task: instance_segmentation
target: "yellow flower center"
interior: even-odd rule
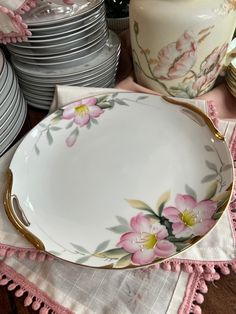
[[[75,108],[75,112],[81,116],[82,116],[88,113],[89,110],[88,109],[86,105],[81,105],[76,107]]]
[[[183,221],[185,225],[189,227],[193,226],[196,222],[196,218],[194,214],[189,210],[186,209],[183,213],[180,214],[180,217],[182,221]]]
[[[145,235],[144,239],[142,240],[144,240],[143,245],[146,249],[153,249],[153,248],[156,244],[157,243],[157,239],[155,235],[156,234],[147,234],[149,235]]]

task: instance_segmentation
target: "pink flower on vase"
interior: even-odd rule
[[[176,252],[176,248],[174,244],[165,239],[168,235],[166,227],[162,225],[158,222],[151,219],[149,219],[140,213],[131,219],[130,224],[132,231],[126,233],[122,235],[119,242],[117,246],[132,254],[131,260],[134,264],[138,265],[142,265],[150,263],[156,258],[159,257],[161,258],[170,256]]]
[[[62,114],[63,119],[65,119],[69,120],[73,119],[74,122],[81,127],[89,123],[90,119],[99,117],[99,116],[105,111],[95,104],[97,104],[97,99],[95,98],[86,98],[88,99],[83,99],[83,100],[72,103],[64,108],[63,115]]]
[[[212,52],[204,61],[201,66],[201,71],[202,75],[198,77],[196,81],[194,82],[192,88],[198,91],[199,91],[203,90],[209,86],[209,84],[213,83],[217,77],[221,67],[221,62],[227,52],[228,44],[225,44],[221,47],[215,48]]]
[[[176,238],[187,237],[192,236],[190,235],[199,236],[204,235],[216,222],[212,219],[212,215],[216,212],[217,207],[217,203],[211,200],[204,200],[197,203],[193,197],[189,195],[182,195],[178,194],[175,199],[176,207],[167,207],[163,209],[163,216],[167,218],[172,223],[173,233]]]
[[[191,69],[195,63],[197,58],[197,40],[193,34],[187,31],[185,31],[183,35],[175,42],[169,44],[161,49],[158,54],[157,60],[157,64],[154,69],[154,73],[156,77],[165,80],[171,80],[179,78],[185,76]]]

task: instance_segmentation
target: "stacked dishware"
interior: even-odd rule
[[[21,129],[25,120],[26,115],[27,111],[26,104],[19,86],[17,78],[10,64],[6,60],[2,51],[0,49],[0,154],[1,156],[4,152],[12,143]]]
[[[235,97],[236,97],[236,57],[230,64],[227,69],[225,78],[227,87],[232,95]]]
[[[38,6],[24,15],[24,22],[28,24],[29,29],[32,34],[26,42],[11,44],[7,45],[11,55],[12,63],[18,76],[21,87],[28,104],[35,107],[48,110],[50,106],[54,93],[55,86],[59,84],[68,85],[102,87],[110,87],[114,85],[120,50],[120,41],[116,34],[107,29],[104,0],[76,0],[74,5],[69,6],[61,4],[59,5],[56,0],[52,2],[44,1],[38,1]]]
[[[231,94],[235,97],[236,97],[236,60],[235,56],[236,50],[236,37],[230,44],[228,49],[227,54],[226,64],[228,64],[226,71],[225,76],[226,85]]]

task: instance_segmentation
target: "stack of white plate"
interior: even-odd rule
[[[227,69],[225,78],[226,82],[226,85],[229,90],[234,97],[236,97],[236,57],[230,64]]]
[[[12,63],[15,69],[26,100],[29,105],[39,108],[48,110],[53,97],[55,85],[61,84],[83,86],[106,87],[110,87],[114,84],[120,51],[120,43],[116,34],[108,30],[106,22],[104,0],[76,0],[74,5],[70,6],[59,4],[55,0],[51,2],[45,1],[38,1],[37,7],[24,15],[24,20],[28,25],[32,35],[26,42],[7,45],[11,55]]]
[[[25,119],[27,111],[26,108],[26,104],[19,86],[17,78],[9,63],[6,60],[1,50],[0,51],[0,154],[1,156],[4,152],[11,144],[14,140],[21,129]]]

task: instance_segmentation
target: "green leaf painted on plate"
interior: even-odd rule
[[[95,253],[95,256],[103,258],[112,259],[118,259],[126,255],[127,255],[128,252],[121,248],[117,248],[113,249],[102,252]]]
[[[210,152],[214,152],[214,150],[211,146],[207,145],[204,146],[204,147],[206,151]]]
[[[128,254],[126,255],[121,258],[115,263],[114,268],[123,268],[128,266],[132,264],[131,258],[132,254]]]
[[[108,228],[106,229],[108,230],[118,234],[122,234],[130,231],[130,227],[126,225],[120,225],[116,226]]]
[[[156,205],[156,209],[159,216],[163,215],[162,214],[162,212],[166,203],[169,201],[171,193],[172,192],[168,191],[164,193],[163,193],[158,200]]]
[[[120,224],[124,225],[129,226],[129,222],[124,218],[120,216],[116,216],[117,219]]]
[[[217,191],[218,183],[217,181],[214,181],[207,189],[205,198],[206,200],[210,199],[214,197]]]
[[[171,242],[175,243],[176,242],[180,242],[182,243],[187,241],[191,239],[192,237],[193,236],[185,237],[177,238],[174,236],[167,236],[169,237],[165,238]]]
[[[175,242],[174,245],[175,245],[178,252],[181,252],[182,250],[187,248],[190,244],[181,242]]]
[[[99,244],[95,250],[95,253],[103,251],[106,249],[110,241],[111,240],[107,240]]]
[[[191,196],[196,200],[197,199],[197,195],[194,189],[190,187],[190,186],[186,184],[185,186],[185,190],[187,194]]]
[[[109,100],[109,103],[108,101],[101,103],[98,104],[98,106],[102,109],[112,108],[113,107],[115,103],[114,104],[114,100]]]
[[[222,215],[222,212],[217,212],[215,213],[214,213],[212,217],[214,220],[218,220]]]
[[[202,183],[206,183],[214,180],[217,178],[218,174],[209,174],[211,175],[206,175],[201,181]]]
[[[231,191],[226,191],[224,192],[223,192],[214,196],[212,199],[213,201],[217,202],[217,211],[221,211],[222,210],[222,206],[224,206],[227,201],[228,203],[231,193]]]
[[[226,164],[228,165],[224,165],[222,168],[222,172],[225,171],[230,170],[228,169],[232,169],[232,165],[230,164]]]
[[[71,243],[71,244],[78,252],[86,254],[90,254],[90,252],[82,246],[80,245],[76,245],[78,244]]]
[[[150,212],[150,213],[155,215],[155,212],[145,203],[139,200],[126,200],[131,206],[131,207],[142,210]]]
[[[205,162],[207,167],[211,170],[216,171],[214,172],[218,172],[217,167],[214,163],[207,160]]]
[[[49,146],[50,145],[54,144],[53,143],[53,138],[50,131],[48,129],[46,133],[46,134]]]
[[[92,256],[84,256],[76,260],[76,263],[83,264],[87,261],[88,261],[88,259]]]

